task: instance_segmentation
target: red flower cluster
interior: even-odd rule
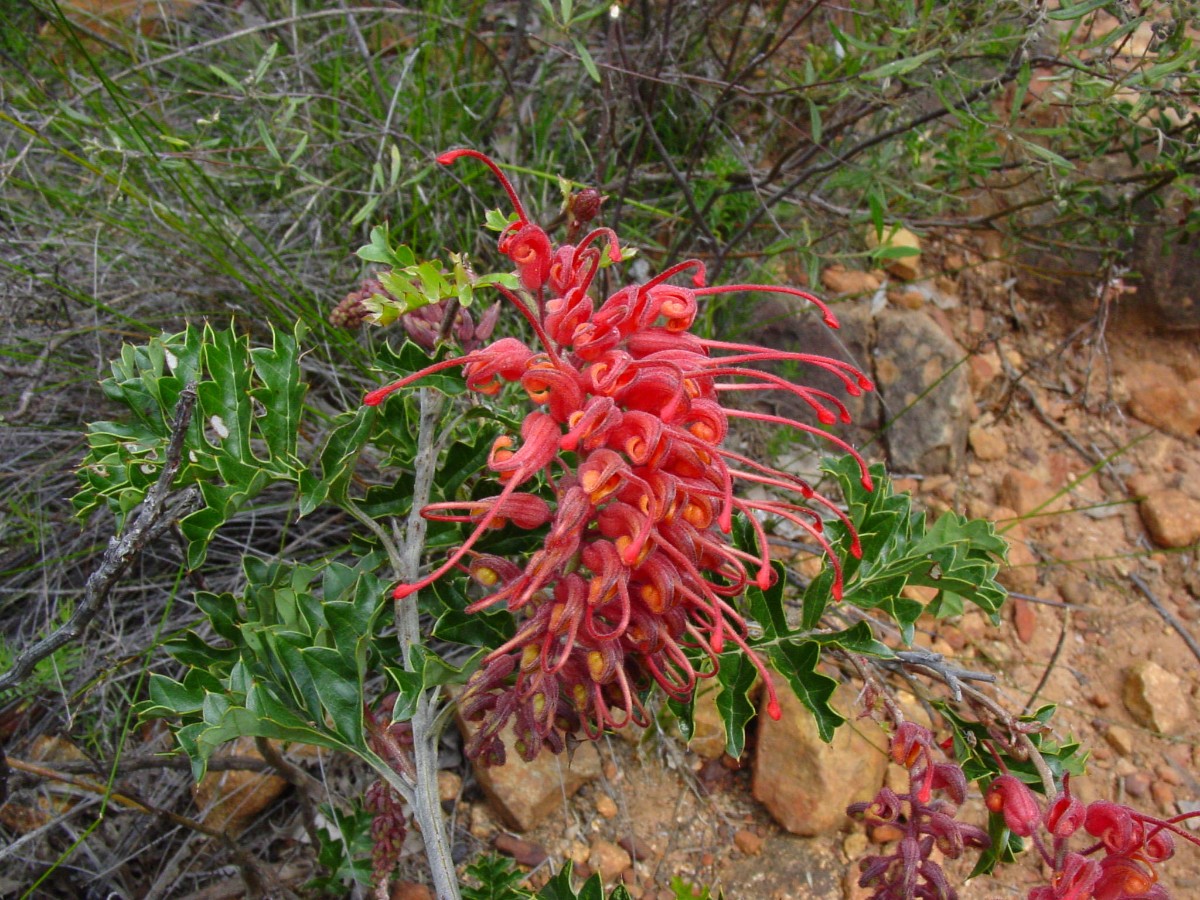
[[[512,337],[427,368],[367,395],[368,406],[433,372],[462,365],[469,389],[493,396],[506,384],[518,384],[537,408],[523,422],[519,443],[507,436],[496,439],[487,464],[503,487],[496,496],[472,502],[433,504],[422,511],[427,518],[475,523],[471,535],[443,564],[418,583],[399,585],[394,595],[400,600],[463,564],[491,593],[470,607],[474,612],[503,602],[520,620],[515,636],[488,656],[459,703],[465,717],[487,720],[469,744],[468,754],[498,764],[505,756],[498,732],[514,716],[519,752],[530,760],[545,743],[557,752],[577,722],[591,738],[609,728],[648,721],[639,696],[653,681],[675,698],[690,698],[698,678],[713,674],[727,641],[746,652],[764,677],[770,716],[780,716],[771,676],[746,642],[746,625],[735,600],[749,585],[769,586],[774,576],[758,514],[790,520],[829,551],[819,512],[791,499],[746,500],[734,494],[735,481],[762,485],[809,500],[846,521],[839,509],[802,480],[724,448],[730,417],[766,421],[821,435],[846,452],[855,453],[845,442],[808,423],[722,406],[721,396],[728,391],[784,390],[804,400],[823,426],[850,419],[844,405],[831,394],[792,383],[753,366],[781,359],[817,366],[837,375],[852,396],[873,385],[849,364],[817,356],[699,338],[690,333],[699,298],[729,291],[772,291],[798,296],[820,306],[830,327],[838,324],[821,301],[797,289],[759,285],[705,286],[703,263],[692,259],[597,302],[590,290],[603,261],[623,259],[617,235],[598,227],[574,243],[556,246],[526,214],[510,183],[490,159],[475,151],[458,149],[438,158],[443,165],[468,156],[490,166],[512,201],[518,217],[501,235],[498,249],[512,260],[530,303],[510,290],[499,289],[528,322],[539,343],[537,350]],[[510,522],[525,530],[549,525],[543,544],[522,564],[472,550],[484,531]],[[757,536],[758,554],[733,547],[729,537],[735,511],[746,515]],[[831,551],[835,597],[841,594],[841,567]],[[691,273],[690,287],[670,282],[683,273]]]
[[[872,801],[852,804],[846,812],[872,826],[889,825],[899,828],[903,834],[893,854],[868,856],[860,862],[862,873],[858,882],[860,887],[873,887],[872,900],[911,900],[916,897],[934,900],[954,900],[958,895],[950,885],[941,866],[931,858],[935,847],[948,859],[958,859],[968,847],[988,848],[991,839],[979,828],[955,819],[957,808],[966,800],[967,782],[961,768],[956,763],[934,761],[933,736],[928,729],[911,722],[904,722],[898,728],[891,742],[890,753],[892,760],[909,771],[909,791],[900,794],[887,787],[882,788]],[[949,799],[933,798],[934,790],[944,793]]]
[[[1029,787],[1012,775],[1003,774],[992,782],[984,797],[990,811],[1001,814],[1010,832],[1030,839],[1053,871],[1050,884],[1031,890],[1028,900],[1169,900],[1170,895],[1158,882],[1155,865],[1174,856],[1174,834],[1196,844],[1200,841],[1180,829],[1179,823],[1196,814],[1187,814],[1163,821],[1114,802],[1102,800],[1085,805],[1070,793],[1069,780],[1065,778],[1063,789],[1043,810]],[[1081,852],[1068,850],[1068,841],[1081,831],[1096,840]],[[1048,846],[1043,831],[1051,838]]]

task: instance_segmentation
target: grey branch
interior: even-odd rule
[[[24,649],[18,656],[11,669],[0,677],[0,692],[17,686],[31,673],[37,664],[70,642],[77,640],[96,615],[115,584],[144,547],[169,525],[169,521],[162,521],[173,480],[179,469],[185,436],[197,397],[194,384],[189,384],[180,394],[173,417],[171,435],[162,469],[157,480],[147,493],[132,523],[120,538],[112,537],[99,565],[85,582],[83,599],[67,622],[47,636]]]
[[[1173,615],[1154,594],[1144,580],[1136,573],[1131,573],[1129,577],[1132,582],[1145,597],[1164,620],[1176,631],[1198,660],[1200,660],[1200,645],[1178,618]]]
[[[994,683],[997,677],[993,674],[968,670],[948,664],[942,654],[923,650],[897,651],[896,658],[900,663],[911,666],[917,666],[935,673],[950,689],[955,700],[961,702],[963,682],[972,681]],[[889,660],[880,661],[886,665]]]

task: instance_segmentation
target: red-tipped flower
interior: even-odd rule
[[[692,259],[601,300],[590,293],[599,266],[623,258],[618,238],[610,229],[597,228],[572,245],[555,246],[527,213],[508,179],[493,161],[475,150],[453,150],[437,158],[444,165],[467,156],[486,165],[501,183],[518,217],[500,236],[499,251],[513,261],[524,295],[498,290],[532,327],[538,347],[509,338],[431,367],[367,395],[372,405],[424,375],[462,364],[468,389],[489,396],[518,383],[535,407],[524,420],[519,443],[507,435],[496,440],[487,463],[502,489],[491,499],[433,504],[423,512],[430,518],[474,523],[474,529],[459,548],[426,578],[396,588],[401,599],[453,569],[466,567],[490,593],[470,606],[473,611],[502,604],[519,615],[516,635],[486,658],[460,701],[464,716],[485,720],[468,747],[469,754],[494,763],[504,757],[498,734],[505,721],[515,719],[519,748],[530,759],[542,745],[563,748],[563,728],[581,725],[589,735],[647,719],[638,695],[653,682],[680,699],[690,695],[698,679],[715,673],[718,654],[731,644],[745,652],[764,678],[767,715],[781,714],[771,675],[747,641],[747,626],[735,600],[750,585],[767,588],[774,578],[760,517],[780,517],[797,524],[828,549],[821,516],[846,517],[798,477],[747,459],[724,446],[730,418],[754,418],[815,434],[846,450],[848,445],[807,422],[746,412],[721,403],[731,390],[788,391],[804,399],[822,426],[846,417],[844,404],[827,393],[796,386],[758,366],[786,360],[836,373],[851,394],[870,389],[870,382],[852,366],[822,357],[702,339],[690,333],[700,298],[725,291],[776,291],[816,303],[830,325],[836,324],[824,304],[800,290],[758,285],[706,288],[704,264]],[[524,528],[548,527],[538,549],[521,564],[472,555],[485,530],[508,523]],[[759,545],[755,554],[731,545],[733,515],[747,516]],[[599,205],[583,191],[571,211],[581,223]],[[772,491],[771,498],[748,500],[737,491],[738,483]],[[834,558],[834,597],[841,595],[841,567]],[[928,764],[923,777],[928,791],[939,770]]]

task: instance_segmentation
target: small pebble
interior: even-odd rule
[[[542,864],[549,857],[545,848],[538,844],[507,833],[500,833],[494,840],[493,845],[497,851],[511,857],[520,865],[533,868]]]
[[[1127,729],[1118,725],[1111,725],[1107,730],[1104,736],[1111,747],[1123,756],[1128,756],[1132,754],[1133,750],[1133,734]]]
[[[1088,700],[1092,705],[1099,709],[1104,709],[1109,707],[1112,701],[1110,696],[1104,692],[1096,691],[1089,695]]]
[[[1180,773],[1172,767],[1166,764],[1161,764],[1154,769],[1159,779],[1166,783],[1175,787],[1184,785],[1184,780]]]
[[[620,873],[629,868],[632,862],[628,853],[616,844],[604,839],[597,839],[592,843],[588,860],[588,864],[594,871],[598,871],[604,883],[611,883]]]
[[[415,882],[401,881],[394,885],[390,893],[390,900],[434,900],[434,894],[427,886]]]
[[[1161,781],[1155,781],[1150,788],[1151,795],[1161,811],[1165,813],[1172,813],[1175,807],[1175,794],[1173,788],[1169,785]]]
[[[606,794],[601,793],[598,797],[595,804],[597,813],[605,819],[614,819],[618,814],[618,807],[614,800]]]
[[[454,802],[458,799],[462,786],[462,778],[457,773],[446,770],[441,770],[437,774],[439,801],[444,804]]]
[[[733,839],[736,846],[741,852],[748,856],[757,856],[762,852],[763,840],[759,835],[752,831],[745,829],[741,829],[735,833]]]
[[[618,845],[628,853],[635,862],[649,860],[653,858],[654,854],[653,848],[644,842],[639,840],[635,837],[626,835],[618,838]]]
[[[1150,775],[1145,772],[1137,772],[1127,775],[1124,779],[1124,788],[1126,793],[1131,797],[1136,798],[1140,798],[1145,796],[1149,790],[1151,781]]]

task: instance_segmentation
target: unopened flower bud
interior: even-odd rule
[[[989,810],[995,813],[1002,813],[1006,826],[1015,834],[1022,837],[1029,837],[1040,823],[1041,817],[1040,810],[1035,796],[1028,786],[1014,776],[1006,774],[998,777],[990,785],[985,795],[985,802]]]

